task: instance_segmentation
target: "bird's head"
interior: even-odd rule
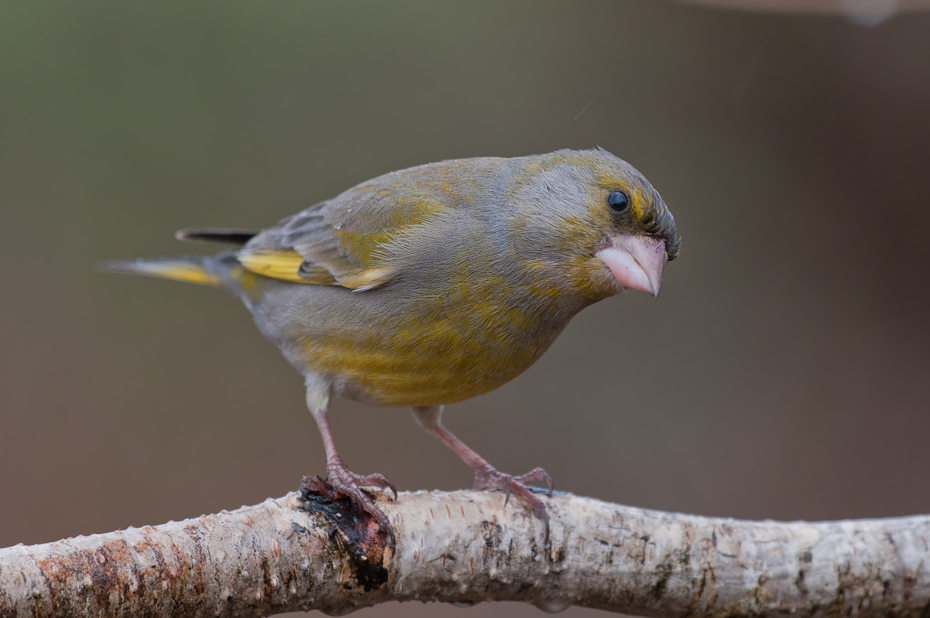
[[[560,151],[546,155],[520,159],[511,189],[516,211],[513,222],[515,238],[526,268],[535,271],[550,269],[550,279],[556,287],[595,300],[632,288],[658,297],[665,263],[678,257],[681,242],[672,216],[661,197],[641,174],[629,164],[602,149],[583,151]]]

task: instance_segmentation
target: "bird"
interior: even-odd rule
[[[360,475],[349,470],[338,452],[327,420],[330,401],[336,396],[376,405],[412,407],[415,420],[473,469],[475,490],[499,490],[517,496],[550,529],[545,506],[529,486],[545,484],[551,497],[552,479],[541,467],[519,476],[501,473],[442,424],[442,407],[487,393],[515,378],[538,360],[576,314],[593,303],[631,288],[658,297],[665,264],[679,256],[681,241],[672,214],[657,191],[633,166],[601,148],[509,158],[487,157],[447,160],[392,172],[361,183],[259,231],[218,228],[181,230],[177,239],[225,242],[236,247],[211,256],[185,256],[106,263],[105,270],[147,275],[228,289],[244,303],[262,334],[276,346],[304,378],[307,406],[319,429],[324,446],[329,484],[369,514],[393,538],[388,518],[363,488],[398,491],[382,474]]]

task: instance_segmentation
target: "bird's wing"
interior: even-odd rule
[[[237,253],[238,260],[247,269],[257,274],[293,282],[320,285],[336,285],[357,291],[369,290],[382,285],[396,276],[401,269],[402,256],[397,254],[410,250],[410,231],[449,209],[430,191],[412,192],[399,185],[362,185],[330,201],[318,204],[298,213],[259,233]]]

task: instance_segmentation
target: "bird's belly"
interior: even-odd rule
[[[316,373],[327,376],[332,380],[336,394],[354,399],[389,405],[412,406],[431,406],[458,402],[493,390],[520,374],[539,358],[555,336],[527,336],[527,332],[511,332],[491,323],[473,333],[450,320],[438,320],[427,324],[417,323],[394,329],[388,336],[380,332],[346,333],[305,341],[302,352],[307,364]]]

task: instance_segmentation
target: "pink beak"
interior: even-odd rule
[[[612,238],[612,246],[599,251],[596,255],[610,270],[616,279],[622,286],[642,291],[657,297],[660,290],[664,266],[667,259],[664,240],[646,236],[617,236]]]

